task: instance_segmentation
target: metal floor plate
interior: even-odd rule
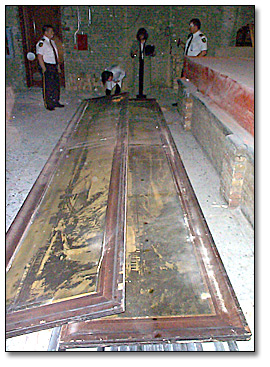
[[[155,100],[128,100],[128,94],[115,97],[106,97],[85,101],[63,135],[7,234],[7,336],[13,336],[62,325],[59,346],[60,350],[79,348],[135,348],[158,348],[164,350],[181,348],[198,349],[201,342],[247,340],[251,334],[228,278],[163,115]]]
[[[7,336],[14,336],[63,324],[72,320],[102,316],[124,311],[124,248],[126,221],[126,214],[127,126],[126,122],[127,100],[124,96],[106,103],[104,108],[104,99],[95,99],[84,102],[82,110],[73,120],[52,154],[7,235],[7,253],[8,261],[6,283],[7,313]]]
[[[161,343],[194,340],[244,340],[250,338],[250,332],[226,274],[190,183],[161,111],[155,100],[136,101],[129,101],[128,114],[129,147],[128,152],[127,237],[126,244],[126,275],[125,312],[117,315],[63,326],[60,341],[60,348],[92,347],[112,345],[138,345],[143,346]]]

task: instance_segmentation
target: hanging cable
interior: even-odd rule
[[[89,5],[88,10],[88,28],[92,23],[91,12],[91,8]]]
[[[79,6],[77,6],[77,15],[78,23],[78,27],[75,33],[74,34],[74,44],[78,43],[77,42],[77,41],[76,37],[78,32],[79,32],[81,23],[81,19],[80,15]]]

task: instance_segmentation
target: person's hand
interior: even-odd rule
[[[42,68],[42,73],[44,74],[46,72],[46,68]]]
[[[58,69],[58,73],[61,73],[61,69],[59,63],[57,67]]]

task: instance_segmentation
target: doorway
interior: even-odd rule
[[[58,49],[60,66],[62,71],[60,78],[60,82],[61,86],[65,86],[64,67],[63,46],[62,41],[61,6],[42,6],[32,5],[30,6],[19,6],[19,13],[22,35],[23,48],[25,65],[27,86],[30,87],[42,87],[42,76],[39,70],[37,58],[31,61],[27,59],[27,53],[30,52],[36,53],[36,44],[43,37],[42,27],[46,24],[52,24],[55,33],[54,38]]]

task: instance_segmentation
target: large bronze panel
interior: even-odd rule
[[[54,174],[54,178],[48,188],[42,203],[36,213],[31,228],[26,235],[20,249],[12,264],[7,276],[7,310],[10,312],[58,301],[83,294],[97,291],[98,270],[101,259],[103,240],[105,228],[105,219],[113,154],[113,146],[100,153],[100,148],[92,149],[78,149],[68,150],[65,158]]]
[[[35,187],[41,187],[33,199],[30,194],[19,217],[22,222],[26,217],[24,230],[20,225],[20,234],[17,233],[16,219],[7,236],[7,246],[11,248],[6,281],[7,311],[7,335],[12,336],[61,324],[71,319],[81,319],[101,316],[123,311],[124,303],[124,250],[126,218],[126,175],[127,143],[126,94],[120,97],[110,99],[104,104],[105,98],[88,101],[70,129],[69,136],[64,135],[65,140],[61,146],[62,154],[59,155],[59,145],[44,168],[47,176],[41,175],[42,185],[37,180]],[[48,169],[52,161],[56,164],[54,168]],[[36,208],[28,204],[36,201]]]
[[[159,316],[213,314],[214,310],[207,285],[203,282],[202,271],[196,257],[196,253],[189,240],[189,233],[185,222],[183,213],[163,148],[159,146],[151,146],[148,150],[143,147],[133,146],[129,150],[128,199],[127,224],[126,286],[126,311],[122,317],[155,317]]]
[[[170,342],[189,340],[224,340],[233,339],[244,340],[250,338],[250,332],[229,281],[181,160],[159,107],[154,100],[129,102],[129,134],[127,228],[126,259],[126,309],[124,313],[95,320],[73,323],[63,326],[61,337],[61,348],[117,344]]]

